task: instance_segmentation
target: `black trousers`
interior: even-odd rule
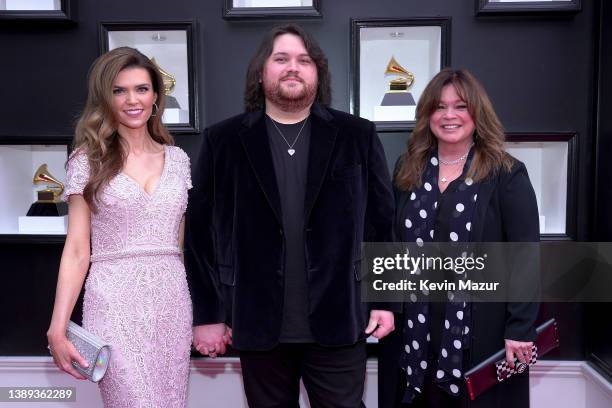
[[[355,408],[364,407],[362,400],[364,389],[366,362],[366,348],[365,341],[361,341],[352,346],[326,347],[311,343],[283,343],[269,351],[240,351],[240,356],[245,393],[250,408],[298,408],[300,382],[302,378],[312,408]]]

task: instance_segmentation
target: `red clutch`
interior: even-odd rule
[[[502,382],[514,374],[520,374],[526,370],[527,364],[516,363],[514,369],[509,367],[505,359],[506,351],[502,349],[464,374],[467,388],[471,400],[472,400],[495,385]],[[537,357],[544,355],[553,349],[559,346],[559,339],[556,319],[550,319],[536,329],[537,334],[537,338],[533,347],[533,356],[528,365],[532,365],[537,361]]]

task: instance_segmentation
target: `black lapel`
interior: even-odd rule
[[[282,225],[282,218],[280,198],[274,166],[267,133],[267,129],[263,112],[251,112],[246,115],[243,123],[243,127],[240,133],[240,137],[250,163],[255,173],[257,179],[269,204],[273,210],[277,218],[278,222]]]
[[[317,104],[314,104],[311,111],[311,131],[309,153],[306,190],[305,195],[305,221],[307,222],[325,177],[333,150],[338,130],[338,128],[331,123],[333,118],[329,112]]]
[[[492,198],[493,191],[495,187],[494,180],[491,176],[482,181],[479,189],[478,194],[475,212],[472,222],[472,231],[470,240],[476,242],[482,242],[483,239],[484,223],[486,212],[489,206],[489,203]]]

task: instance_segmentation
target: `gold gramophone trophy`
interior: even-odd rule
[[[380,105],[374,107],[374,121],[410,121],[415,120],[416,108],[415,100],[409,90],[415,81],[415,76],[399,64],[396,59],[392,56],[386,67],[385,76],[393,75],[393,79],[389,81],[388,91],[385,93]]]
[[[30,206],[26,216],[62,216],[68,213],[67,203],[61,200],[61,195],[64,190],[64,185],[50,173],[45,162],[36,171],[33,177],[33,183],[46,185],[45,189],[37,191],[38,200]]]
[[[381,106],[409,106],[416,105],[415,101],[412,95],[409,91],[415,80],[414,74],[410,72],[400,65],[393,56],[392,56],[385,70],[385,75],[395,75],[400,76],[389,81],[389,90],[385,95],[381,104]]]

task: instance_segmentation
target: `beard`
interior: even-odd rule
[[[317,89],[317,84],[309,84],[300,78],[292,75],[281,78],[276,82],[264,79],[262,86],[267,100],[276,105],[282,110],[288,112],[298,112],[307,108],[313,103],[316,97]],[[284,80],[288,78],[293,78],[298,80],[302,86],[296,85],[292,88],[288,89],[282,85]]]

